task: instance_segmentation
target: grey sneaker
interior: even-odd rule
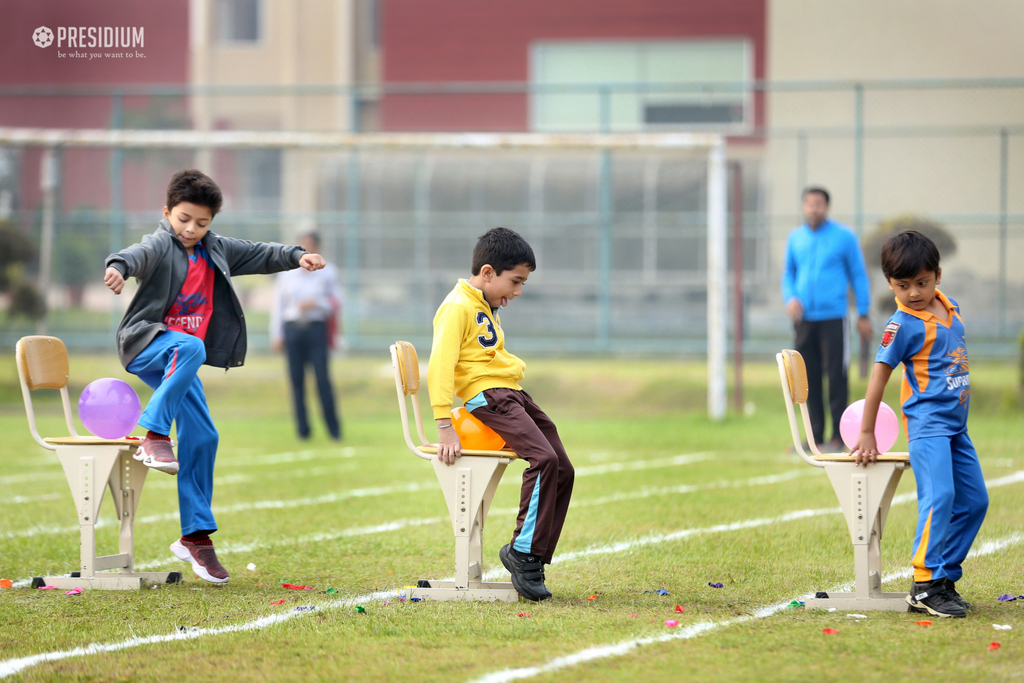
[[[539,557],[520,553],[507,544],[500,549],[499,554],[502,563],[511,575],[511,582],[519,594],[531,601],[540,601],[551,597],[551,593],[544,584],[544,574],[543,565]]]
[[[179,470],[179,464],[175,457],[169,440],[161,440],[151,439],[147,437],[141,443],[133,457],[148,467],[175,476]]]
[[[925,611],[932,616],[947,618],[963,618],[967,615],[964,607],[954,599],[948,589],[945,579],[923,583],[914,583],[911,592],[906,599],[912,611],[921,612]]]

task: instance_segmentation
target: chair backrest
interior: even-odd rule
[[[823,463],[816,460],[812,456],[821,455],[811,437],[812,433],[806,403],[808,395],[808,383],[805,363],[800,353],[794,350],[782,350],[777,357],[783,391],[786,401],[786,407],[795,451],[802,460],[816,467],[824,467]],[[808,437],[809,454],[803,449],[795,406],[799,406],[802,419],[804,432]]]
[[[809,388],[805,363],[800,353],[794,350],[786,350],[781,353],[791,398],[794,405],[806,402]]]
[[[63,342],[56,337],[42,336],[29,336],[21,338],[16,346],[16,355],[19,373],[31,391],[39,388],[62,389],[68,384],[69,366],[67,350]]]
[[[416,351],[412,343],[405,341],[395,341],[395,346],[397,361],[401,379],[402,391],[405,396],[416,395],[420,386],[420,377],[418,360]]]
[[[69,364],[66,346],[59,338],[37,335],[24,337],[16,343],[16,362],[30,431],[35,441],[48,450],[56,450],[55,446],[46,442],[39,434],[36,425],[31,396],[31,391],[42,388],[56,389],[60,392],[65,420],[70,436],[78,436],[74,424],[67,387],[69,376]]]
[[[408,341],[397,341],[390,347],[394,368],[397,394],[404,436],[407,445],[414,454],[421,458],[429,460],[430,456],[425,454],[416,447],[412,440],[409,424],[409,417],[407,403],[411,396],[412,410],[412,418],[416,427],[416,431],[422,445],[428,444],[424,430],[417,395],[420,385],[419,364],[414,346]]]

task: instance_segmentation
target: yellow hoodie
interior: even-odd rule
[[[435,419],[450,417],[454,395],[458,396],[465,401],[490,388],[522,389],[518,383],[525,375],[525,363],[504,349],[504,336],[498,315],[493,314],[481,291],[461,278],[438,309],[433,322],[433,344],[428,366],[428,389]]]

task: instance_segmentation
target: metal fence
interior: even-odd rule
[[[156,225],[166,180],[174,170],[193,163],[209,171],[224,187],[227,203],[214,228],[224,234],[259,240],[290,240],[311,229],[323,233],[327,257],[341,267],[350,289],[345,327],[350,349],[375,349],[399,336],[426,344],[434,309],[457,278],[467,276],[472,241],[489,226],[504,225],[522,232],[538,252],[539,267],[522,298],[502,314],[516,349],[557,352],[623,351],[704,353],[706,333],[706,162],[682,153],[553,149],[471,151],[218,149],[160,150],[126,147],[110,150],[63,149],[58,154],[55,255],[48,328],[73,343],[106,348],[123,303],[107,295],[100,282],[105,253],[138,239]],[[790,339],[779,286],[786,235],[799,223],[800,188],[819,183],[833,191],[832,215],[866,238],[880,222],[907,213],[945,225],[958,248],[943,260],[943,285],[963,306],[975,354],[1009,356],[1024,322],[1024,272],[1012,266],[1024,260],[1024,79],[993,80],[659,85],[532,86],[523,84],[427,84],[366,88],[300,87],[296,88],[0,89],[0,127],[24,120],[17,113],[35,107],[71,107],[96,113],[91,128],[188,129],[200,109],[223,128],[276,130],[282,127],[281,110],[334,110],[352,131],[371,132],[387,124],[389,112],[456,103],[468,119],[484,121],[499,106],[524,108],[527,125],[535,97],[586,91],[595,110],[580,115],[580,133],[709,129],[706,123],[619,124],[614,114],[639,92],[744,93],[749,110],[712,129],[730,134],[728,152],[735,178],[729,221],[742,229],[741,253],[745,350],[758,354],[771,352]],[[40,149],[10,144],[0,149],[0,217],[40,240]],[[241,284],[249,311],[251,347],[264,347],[272,280],[251,278]],[[35,327],[29,321],[0,318],[5,341]],[[869,264],[875,300],[887,292],[876,264]],[[611,238],[608,264],[601,265],[604,226]],[[877,329],[885,319],[880,307],[872,306]]]

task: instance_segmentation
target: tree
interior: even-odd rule
[[[880,223],[875,230],[864,238],[862,247],[869,272],[880,264],[882,248],[885,242],[891,237],[906,230],[915,230],[930,238],[936,245],[942,258],[947,259],[957,252],[956,240],[946,227],[925,217],[905,214]],[[893,297],[887,290],[876,299],[876,309],[887,316],[892,314],[896,309]]]
[[[7,312],[7,319],[23,316],[31,320],[40,320],[45,314],[45,300],[38,290],[25,277],[26,265],[37,259],[37,251],[32,241],[11,222],[0,222],[0,293],[9,295],[9,304]]]

